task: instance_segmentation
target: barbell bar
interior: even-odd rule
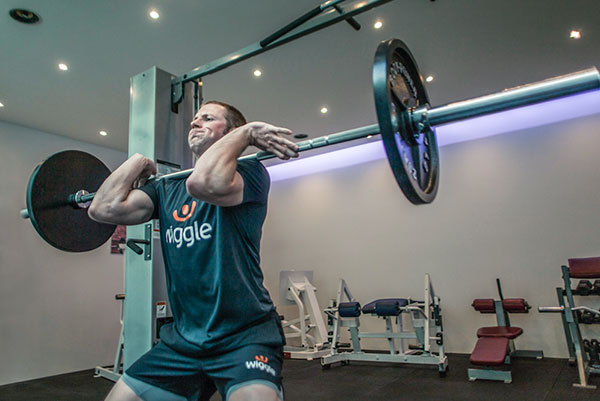
[[[597,67],[506,90],[493,94],[431,108],[423,80],[413,56],[405,43],[396,38],[380,43],[376,52],[373,67],[373,89],[378,123],[296,143],[300,152],[363,138],[372,135],[381,134],[388,161],[398,184],[407,198],[414,204],[429,204],[435,199],[439,181],[439,159],[435,127],[440,125],[555,99],[600,88],[600,74]],[[37,209],[69,207],[74,210],[84,210],[95,195],[95,191],[110,172],[101,168],[102,181],[88,185],[72,187],[71,192],[59,194],[60,199],[54,194],[50,203]],[[28,187],[27,208],[21,211],[22,218],[30,217],[35,228],[45,240],[60,249],[78,252],[83,246],[66,249],[53,243],[43,231],[32,199],[42,194],[46,188],[35,189],[34,177],[41,166],[53,158],[49,158],[34,171]],[[263,151],[242,157],[238,160],[264,160],[277,157],[271,153]],[[194,169],[189,169],[151,178],[151,180],[188,177]],[[79,226],[75,235],[82,236]],[[90,219],[85,212],[80,218]],[[110,238],[111,233],[97,247]]]
[[[538,312],[543,313],[562,313],[566,311],[566,310],[565,306],[542,306],[538,307]],[[590,312],[594,314],[600,315],[600,310],[595,309],[585,306],[577,306],[569,309],[574,312],[575,311],[585,311]]]

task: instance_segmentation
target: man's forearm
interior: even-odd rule
[[[234,130],[218,141],[213,145],[200,157],[196,163],[193,171],[188,180],[188,187],[195,186],[202,187],[203,191],[218,193],[225,193],[233,185],[236,172],[238,158],[249,145],[249,136],[246,131],[246,127],[243,126]]]

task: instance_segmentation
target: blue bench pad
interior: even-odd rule
[[[409,304],[408,299],[400,298],[386,298],[384,299],[379,299],[371,302],[363,306],[362,311],[363,313],[376,314],[379,316],[396,316],[402,312],[397,310],[399,307],[403,307]]]

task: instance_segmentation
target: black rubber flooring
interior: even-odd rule
[[[512,371],[513,381],[510,385],[501,382],[483,381],[468,382],[467,369],[470,365],[468,355],[452,353],[449,357],[449,370],[445,378],[440,378],[436,367],[352,362],[346,366],[334,365],[328,370],[322,370],[318,361],[286,360],[284,364],[284,380],[286,401],[318,401],[341,400],[345,401],[448,400],[514,401],[519,400],[545,401],[556,400],[600,400],[600,389],[593,390],[574,388],[571,384],[577,380],[577,368],[569,365],[566,360],[548,358],[541,360],[519,358],[513,360]],[[72,401],[103,400],[113,383],[105,379],[93,377],[93,369],[45,378],[0,386],[0,401]],[[600,376],[592,376],[590,383],[600,387]],[[212,400],[221,400],[217,394]]]

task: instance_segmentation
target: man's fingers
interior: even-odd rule
[[[276,135],[271,138],[271,139],[282,146],[293,150],[296,151],[298,150],[298,145],[292,141],[291,141],[286,138]]]
[[[292,133],[293,132],[289,129],[283,127],[271,126],[272,133],[273,132],[279,134],[287,135],[291,135]]]
[[[269,142],[269,145],[266,150],[267,150],[274,154],[278,157],[285,160],[298,157],[298,153],[297,153],[295,148],[291,148],[285,144],[280,143],[276,142]]]

